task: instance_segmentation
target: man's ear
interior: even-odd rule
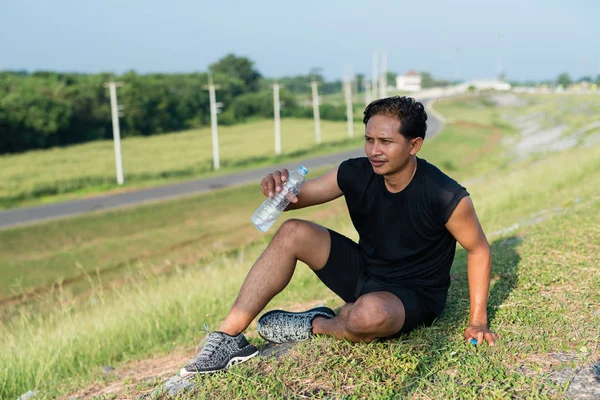
[[[410,154],[415,156],[420,149],[423,143],[423,138],[419,137],[411,139],[410,140],[409,142],[410,146]]]

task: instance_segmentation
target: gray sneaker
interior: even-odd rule
[[[310,339],[314,336],[312,330],[312,322],[315,317],[334,318],[336,313],[328,307],[317,307],[303,312],[291,312],[280,310],[273,310],[266,313],[258,319],[258,332],[261,337],[270,342],[278,343],[282,343],[290,341],[298,341]]]
[[[183,377],[195,374],[205,374],[225,370],[234,364],[246,361],[259,353],[258,349],[247,341],[244,335],[241,333],[236,336],[231,336],[225,333],[218,331],[214,331],[209,333],[205,340],[206,342],[197,359],[190,364],[181,369],[180,376]]]

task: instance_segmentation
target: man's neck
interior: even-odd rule
[[[386,187],[389,191],[393,193],[397,193],[403,190],[412,180],[416,171],[417,164],[417,160],[416,156],[412,156],[406,166],[402,170],[398,171],[391,175],[385,175],[384,180]]]

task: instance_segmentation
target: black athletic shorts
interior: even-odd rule
[[[361,296],[368,293],[383,291],[392,293],[400,299],[404,306],[406,315],[404,324],[399,332],[392,337],[408,332],[419,326],[431,324],[439,314],[434,312],[430,306],[431,298],[414,286],[395,283],[391,284],[382,283],[368,276],[365,270],[365,261],[362,255],[359,245],[350,239],[334,231],[329,230],[331,239],[331,249],[327,262],[323,268],[315,272],[322,282],[346,302],[350,303],[354,302]],[[446,304],[444,295],[442,308]],[[440,309],[438,304],[435,308]]]

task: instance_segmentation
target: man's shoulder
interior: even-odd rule
[[[431,207],[435,220],[445,226],[453,210],[461,199],[469,194],[465,188],[452,178],[435,166],[423,160],[423,166],[422,173],[424,185],[422,187]]]
[[[373,171],[367,158],[365,157],[361,157],[357,158],[351,158],[346,160],[341,163],[338,169],[338,185],[344,194],[361,190],[359,182],[364,182],[369,180],[369,176],[373,174]]]
[[[352,178],[358,175],[367,174],[373,171],[368,160],[366,157],[359,157],[357,158],[350,158],[346,160],[341,163],[339,169],[340,173],[351,175],[350,177]]]
[[[418,168],[422,168],[422,174],[421,174],[427,183],[441,188],[454,187],[461,186],[457,181],[448,175],[436,166],[424,159],[418,158]]]
[[[367,157],[359,157],[355,158],[351,158],[347,159],[340,164],[345,165],[356,167],[364,167],[365,165],[369,165],[369,162]]]

